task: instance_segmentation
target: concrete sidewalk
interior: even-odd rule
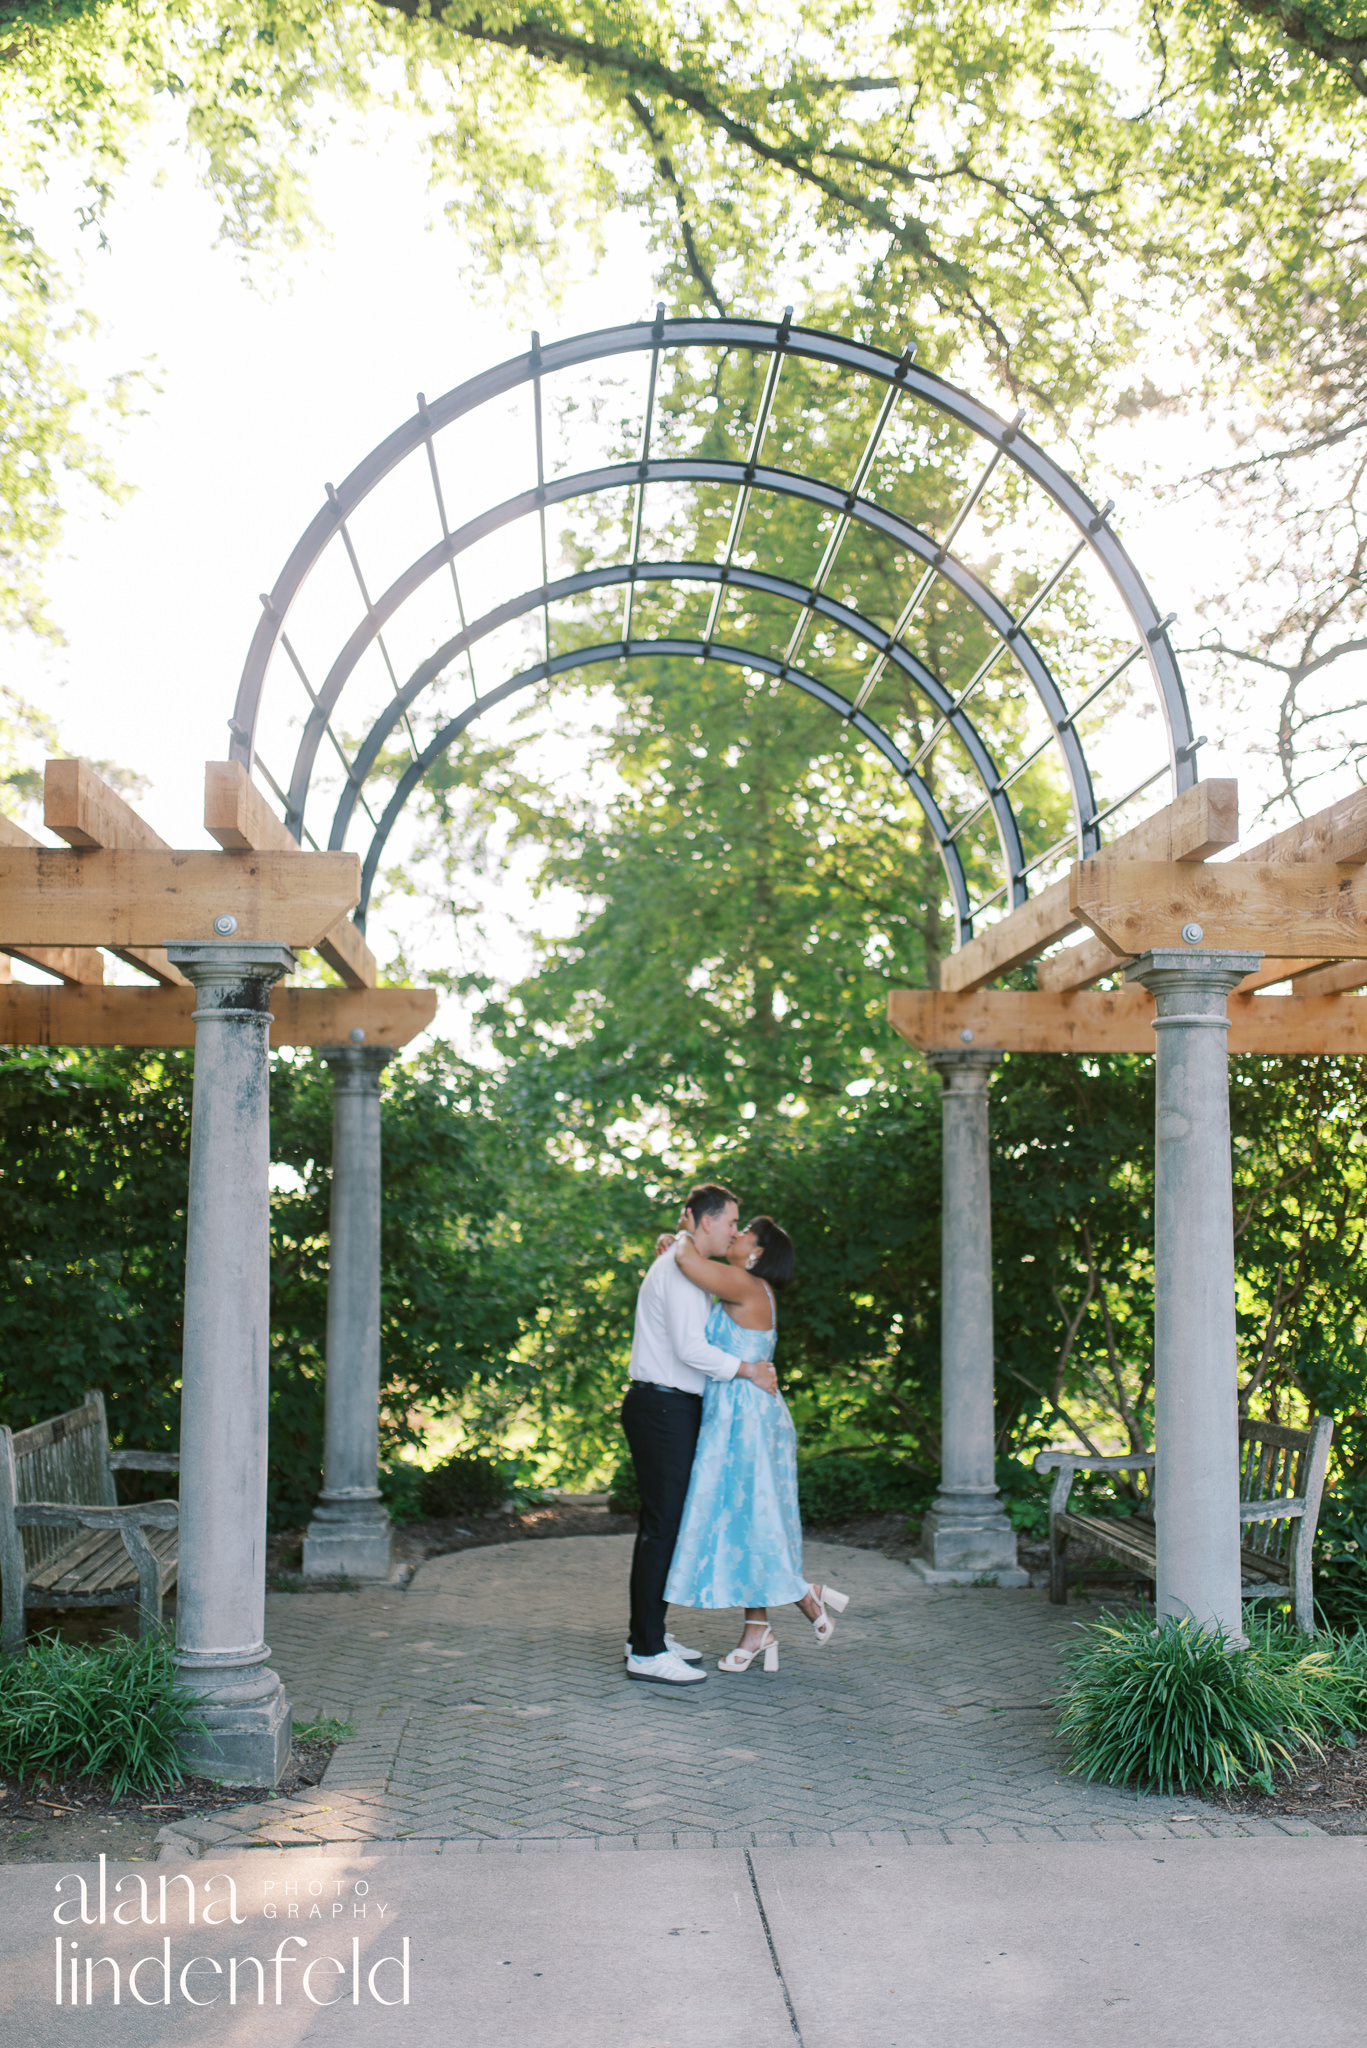
[[[1250,2041],[1309,2038],[1324,2048],[1361,2043],[1367,1968],[1361,1940],[1367,1841],[1305,1837],[958,1846],[721,1849],[605,1855],[578,1841],[487,1855],[416,1843],[376,1850],[244,1851],[172,1865],[107,1867],[103,1926],[97,1870],[48,1865],[0,1868],[0,2008],[5,2042],[47,2048],[105,2033],[132,2048],[403,2043],[405,2048],[923,2048],[1090,2048],[1099,2038],[1115,2048],[1246,2048]],[[115,1925],[137,1915],[146,1883],[148,1924]],[[119,1965],[120,2009],[114,2014],[111,1960]]]

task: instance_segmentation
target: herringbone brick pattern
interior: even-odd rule
[[[324,1713],[352,1722],[357,1734],[340,1746],[316,1795],[222,1817],[209,1831],[216,1841],[599,1840],[600,1845],[805,1839],[904,1830],[914,1838],[983,1841],[1045,1830],[1064,1836],[1214,1816],[1194,1802],[1145,1799],[1071,1778],[1052,1736],[1051,1700],[1060,1681],[1059,1650],[1083,1612],[1052,1608],[1040,1592],[925,1588],[904,1565],[872,1553],[810,1543],[805,1567],[853,1596],[832,1643],[821,1650],[795,1608],[774,1616],[783,1656],[779,1674],[720,1675],[714,1661],[735,1641],[737,1616],[674,1613],[676,1632],[707,1652],[708,1682],[684,1693],[625,1681],[622,1660],[630,1538],[604,1536],[517,1543],[428,1560],[408,1588],[271,1596],[267,1633],[300,1719]]]

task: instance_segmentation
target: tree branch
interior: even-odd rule
[[[624,98],[650,142],[654,153],[656,168],[661,180],[673,193],[687,265],[705,298],[722,317],[727,310],[716,289],[714,281],[702,258],[688,217],[686,193],[647,104],[636,92],[628,91]]]
[[[1285,0],[1232,0],[1236,10],[1252,19],[1271,22],[1287,40],[1346,77],[1358,93],[1367,98],[1367,38],[1342,35],[1324,26],[1311,9],[1283,4]]]

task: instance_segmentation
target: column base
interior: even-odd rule
[[[336,1510],[316,1509],[304,1537],[302,1573],[306,1579],[345,1576],[354,1580],[387,1581],[393,1571],[393,1530],[386,1511],[351,1517],[338,1516]]]
[[[1016,1532],[1000,1507],[995,1490],[976,1502],[957,1496],[951,1501],[942,1495],[923,1519],[920,1545],[921,1555],[908,1560],[910,1568],[927,1584],[991,1583],[1003,1587],[1021,1587],[1029,1584],[1029,1574],[1018,1565]]]
[[[205,1732],[186,1734],[179,1739],[177,1749],[188,1771],[223,1785],[275,1788],[288,1766],[292,1744],[292,1709],[277,1673],[258,1669],[253,1678],[273,1682],[268,1689],[240,1702],[210,1700],[197,1710]],[[194,1689],[196,1674],[191,1670],[183,1674],[186,1689]]]

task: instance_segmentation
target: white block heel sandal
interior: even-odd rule
[[[849,1596],[829,1586],[814,1586],[810,1589],[819,1603],[819,1612],[812,1625],[818,1644],[824,1645],[831,1639],[836,1626],[827,1612],[827,1607],[842,1615],[849,1603]]]
[[[778,1644],[771,1628],[766,1627],[765,1633],[753,1648],[747,1649],[739,1646],[718,1661],[718,1669],[723,1672],[734,1673],[744,1672],[763,1650],[763,1667],[765,1672],[776,1673],[779,1667]]]

